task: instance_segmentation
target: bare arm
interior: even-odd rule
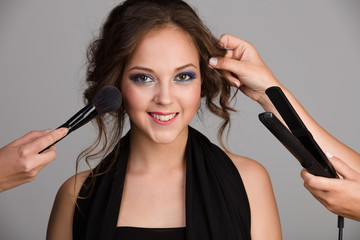
[[[60,188],[56,196],[53,206],[48,225],[47,232],[47,240],[55,240],[72,239],[72,232],[73,218],[77,196],[85,180],[89,173],[89,170],[78,174],[76,180],[74,176],[67,180]]]
[[[236,166],[243,180],[250,204],[251,216],[251,235],[254,240],[262,239],[275,240],[282,239],[280,220],[271,182],[268,174],[264,167],[256,161],[246,158],[231,154],[228,154]]]

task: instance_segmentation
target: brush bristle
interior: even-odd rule
[[[98,113],[100,114],[114,111],[118,109],[121,105],[122,101],[122,96],[120,92],[116,87],[112,86],[105,86],[99,91],[92,101],[92,103],[95,107]]]

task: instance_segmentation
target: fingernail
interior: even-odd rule
[[[62,135],[66,135],[68,133],[68,129],[66,128],[62,128],[60,132],[61,132]]]
[[[327,152],[325,153],[328,158],[332,158],[334,156],[329,152]]]
[[[232,81],[232,82],[238,89],[240,87],[240,83],[236,81]]]
[[[218,61],[217,62],[217,58],[210,58],[209,60],[209,64],[213,66],[216,66]]]

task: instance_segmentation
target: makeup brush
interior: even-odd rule
[[[116,87],[110,86],[105,86],[99,91],[91,102],[91,103],[86,106],[79,111],[72,117],[66,122],[57,128],[68,128],[68,132],[66,136],[70,133],[84,125],[93,119],[96,115],[114,111],[118,109],[121,105],[122,101],[122,97],[120,91]],[[53,144],[42,150],[39,154],[48,149],[55,144],[64,138],[64,137]]]

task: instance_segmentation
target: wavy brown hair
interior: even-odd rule
[[[150,31],[168,26],[174,26],[186,32],[192,39],[198,51],[200,63],[200,69],[202,80],[201,96],[211,112],[223,119],[218,132],[219,141],[223,147],[222,136],[226,128],[230,123],[230,111],[234,111],[229,105],[232,90],[220,72],[208,66],[209,57],[224,56],[226,51],[217,44],[217,40],[203,23],[194,10],[186,2],[179,0],[128,0],[112,9],[101,30],[99,37],[89,46],[87,56],[89,62],[86,81],[88,86],[84,94],[85,103],[90,103],[97,93],[103,86],[110,85],[120,88],[120,84],[126,64],[131,57],[143,37]],[[102,168],[102,173],[110,170],[117,158],[118,143],[122,134],[126,114],[123,105],[117,112],[110,114],[97,116],[95,120],[98,128],[98,136],[95,142],[87,149],[79,155],[77,166],[81,158],[86,156],[85,161],[93,171],[88,160],[108,154],[115,146],[115,156],[110,163],[106,164],[106,169]],[[102,174],[97,172],[91,174]]]

